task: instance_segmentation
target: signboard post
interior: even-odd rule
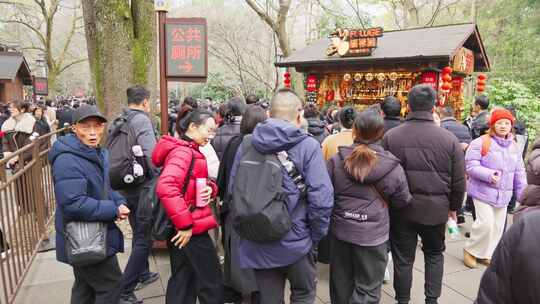
[[[159,19],[160,70],[160,94],[161,116],[161,130],[162,134],[167,134],[168,130],[168,96],[167,81],[188,82],[206,82],[208,70],[208,52],[207,29],[206,19],[202,18],[166,18],[166,11],[158,11]]]

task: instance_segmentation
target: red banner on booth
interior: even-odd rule
[[[438,87],[437,85],[438,81],[438,77],[437,72],[431,71],[426,71],[428,72],[424,72],[421,77],[421,82],[424,84],[428,84],[432,86],[434,90],[438,91]]]

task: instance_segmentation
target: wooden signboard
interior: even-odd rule
[[[33,82],[34,94],[37,95],[47,96],[48,94],[48,82],[47,78],[43,77],[34,77],[33,79],[34,81]]]
[[[462,47],[457,52],[453,59],[453,68],[454,72],[470,75],[473,73],[474,69],[474,52],[466,48]]]
[[[205,82],[207,77],[208,67],[208,59],[207,26],[206,19],[200,18],[167,18],[165,26],[166,62],[166,76],[169,81],[196,82]]]
[[[355,56],[367,56],[371,55],[372,51],[377,47],[378,37],[383,36],[383,29],[379,27],[375,28],[363,29],[339,29],[332,33],[330,36],[332,43],[326,51],[328,57],[337,53],[340,57]]]

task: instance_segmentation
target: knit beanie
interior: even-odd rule
[[[503,119],[507,119],[511,121],[512,125],[514,124],[515,120],[515,119],[511,112],[505,109],[495,109],[491,114],[490,122],[490,126],[491,126],[495,125],[497,121]]]
[[[437,94],[434,89],[429,85],[425,84],[421,84],[413,87],[410,91],[408,95],[408,103],[410,108],[412,112],[423,111],[427,111],[432,112],[437,96]]]

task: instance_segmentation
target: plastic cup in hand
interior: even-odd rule
[[[459,229],[457,223],[451,218],[449,218],[447,224],[448,232],[451,239],[455,239],[459,238]]]
[[[197,178],[196,181],[196,207],[200,208],[205,207],[208,203],[208,201],[204,201],[202,197],[202,195],[207,185],[207,181],[206,178]]]

